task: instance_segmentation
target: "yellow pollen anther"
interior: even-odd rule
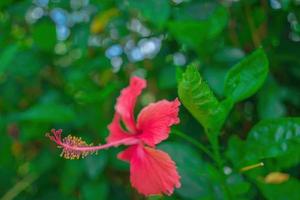
[[[264,164],[265,163],[262,162],[252,165],[247,166],[240,169],[240,172],[244,172],[252,169],[264,166]]]
[[[68,135],[67,137],[63,138],[63,143],[69,146],[63,147],[61,154],[59,155],[67,159],[72,159],[70,160],[83,158],[85,157],[96,152],[97,151],[88,151],[74,150],[73,147],[88,147],[94,145],[92,144],[88,144],[79,137]]]
[[[278,172],[272,172],[268,174],[264,179],[265,183],[274,184],[279,184],[285,182],[289,179],[290,175],[286,173]]]

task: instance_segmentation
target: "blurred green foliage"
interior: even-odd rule
[[[123,147],[102,152],[82,160],[70,161],[59,158],[59,151],[44,136],[52,128],[63,128],[65,132],[85,138],[88,142],[103,143],[108,133],[107,126],[112,120],[116,98],[122,88],[127,85],[131,75],[138,75],[148,80],[148,87],[141,97],[139,108],[159,99],[172,99],[179,96],[182,103],[180,114],[181,123],[172,131],[168,140],[158,147],[168,152],[176,162],[181,176],[182,187],[170,197],[150,197],[147,199],[279,199],[300,199],[300,155],[300,103],[300,6],[298,0],[220,0],[128,0],[124,1],[110,0],[103,1],[97,0],[0,0],[0,197],[5,199],[145,199],[130,186],[128,164],[117,159],[116,155]],[[277,183],[267,183],[264,178],[273,171],[290,175],[288,179]],[[265,163],[262,167],[243,172],[241,168],[261,162]],[[203,151],[203,147],[213,154],[209,156]]]

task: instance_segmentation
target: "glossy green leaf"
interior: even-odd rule
[[[165,143],[161,145],[160,144],[159,148],[169,153],[172,158],[176,163],[179,173],[181,177],[181,187],[174,192],[178,193],[181,197],[189,199],[213,198],[214,193],[212,193],[214,190],[216,185],[214,185],[214,177],[218,175],[213,167],[207,163],[206,163],[201,159],[199,154],[195,150],[189,146],[177,143]],[[218,190],[215,195],[223,195],[222,191]]]
[[[300,118],[282,118],[280,119],[270,119],[262,121],[252,128],[252,129],[249,133],[247,140],[242,140],[236,136],[232,136],[229,141],[227,150],[226,155],[238,170],[243,167],[263,161],[267,165],[269,161],[273,164],[269,164],[273,170],[284,169],[297,165],[300,161],[300,150],[299,146],[300,142]]]
[[[33,120],[37,122],[46,122],[53,123],[57,122],[61,123],[70,121],[74,119],[75,119],[75,114],[73,110],[70,107],[63,105],[51,103],[49,104],[39,104],[32,107],[22,113],[19,114],[19,118],[22,120]]]
[[[138,10],[141,14],[141,15],[154,24],[158,25],[159,27],[165,24],[170,14],[170,8],[169,1],[167,0],[159,0],[161,1],[153,0],[129,0],[129,6],[133,8]]]
[[[268,72],[268,60],[262,48],[260,48],[245,58],[240,62],[231,68],[228,72],[225,81],[224,91],[226,96],[232,98],[234,102],[238,102],[243,100],[253,95],[263,84],[267,76]]]
[[[297,166],[300,162],[300,154],[298,149],[296,147],[295,149],[290,151],[288,154],[284,154],[283,156],[278,156],[274,159],[272,159],[272,164],[276,166],[278,170],[279,169],[288,169],[292,167]]]
[[[226,116],[232,105],[229,101],[227,102],[220,103],[215,96],[207,84],[203,79],[197,70],[195,66],[190,65],[182,76],[181,80],[179,82],[178,88],[178,92],[180,99],[183,104],[189,111],[201,124],[208,132],[212,132],[219,131],[224,122]]]
[[[168,142],[158,146],[159,148],[169,153],[172,158],[175,162],[177,166],[179,173],[181,177],[181,187],[174,191],[184,199],[228,199],[230,195],[230,197],[237,199],[241,198],[244,195],[249,191],[250,187],[249,183],[246,182],[241,175],[232,173],[226,177],[226,183],[229,188],[229,191],[225,191],[224,187],[220,183],[222,177],[218,171],[212,165],[207,162],[205,162],[195,150],[189,146],[183,144],[177,143],[172,143]]]
[[[300,152],[300,118],[280,118],[282,119],[266,120],[262,121],[259,123],[250,131],[246,142],[247,148],[246,156],[248,160],[257,160],[267,158],[277,157],[285,155],[292,157],[298,156]]]

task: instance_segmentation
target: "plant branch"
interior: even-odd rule
[[[256,30],[254,21],[251,14],[252,14],[251,7],[246,3],[244,3],[244,9],[246,17],[247,23],[248,23],[251,34],[252,40],[255,47],[257,48],[260,46],[261,40],[260,42],[260,37]]]
[[[232,199],[232,196],[230,191],[227,185],[226,180],[226,176],[223,172],[224,163],[221,156],[220,151],[219,145],[218,136],[217,132],[213,132],[211,133],[207,132],[208,137],[209,135],[209,140],[212,146],[215,160],[217,165],[218,166],[221,178],[221,184],[223,188],[226,193],[226,199]]]
[[[1,199],[2,200],[11,200],[15,198],[17,196],[24,190],[29,186],[38,178],[38,174],[34,173],[30,173],[32,174],[29,174],[16,184],[8,191],[7,191]]]

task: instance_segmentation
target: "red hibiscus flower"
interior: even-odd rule
[[[164,194],[171,195],[175,188],[180,187],[180,177],[178,173],[174,162],[167,153],[155,148],[155,145],[168,138],[170,131],[170,126],[179,123],[178,115],[180,103],[177,98],[173,101],[162,100],[155,103],[150,104],[141,110],[135,121],[134,110],[137,98],[146,86],[146,81],[138,77],[134,77],[130,79],[130,84],[127,88],[123,89],[115,107],[116,112],[112,123],[108,126],[110,134],[107,138],[107,144],[98,146],[90,146],[79,138],[71,136],[61,139],[61,130],[56,131],[52,130],[53,135],[48,135],[49,138],[57,143],[63,149],[62,156],[73,159],[74,158],[84,157],[90,153],[113,146],[126,145],[130,146],[122,152],[118,154],[118,158],[130,163],[130,178],[132,186],[140,193],[147,196],[151,195]],[[124,128],[120,125],[122,120]]]

